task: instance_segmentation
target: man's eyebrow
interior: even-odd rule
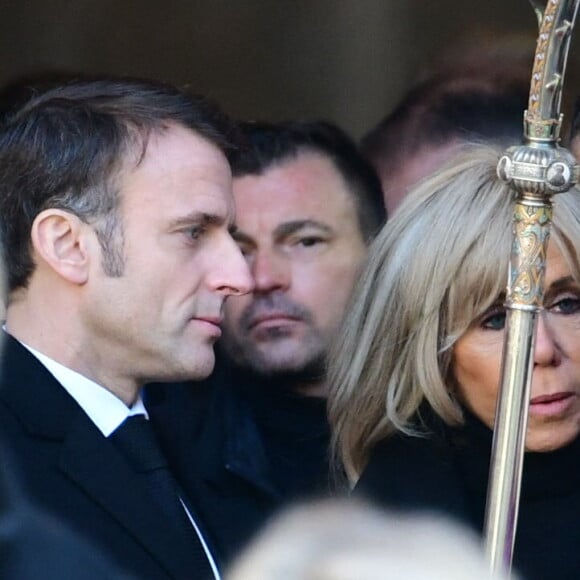
[[[211,225],[220,226],[226,222],[226,218],[223,216],[215,214],[210,214],[203,212],[194,212],[177,218],[171,222],[171,227],[174,229],[191,225]]]
[[[307,219],[303,220],[295,220],[283,223],[276,227],[273,234],[277,237],[285,237],[305,228],[313,228],[321,230],[328,234],[333,232],[332,228],[326,224],[315,220]]]

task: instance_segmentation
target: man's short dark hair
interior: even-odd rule
[[[250,122],[241,124],[241,132],[246,141],[245,147],[232,157],[232,165],[234,177],[241,177],[245,175],[260,175],[270,168],[294,158],[299,154],[305,152],[315,152],[327,157],[333,164],[346,183],[355,203],[360,229],[366,242],[372,239],[387,219],[380,181],[370,164],[363,158],[356,145],[341,129],[331,123],[320,121],[313,122],[299,121],[278,123]]]
[[[34,267],[31,251],[30,232],[35,217],[46,208],[58,208],[71,212],[87,223],[93,223],[103,249],[103,267],[108,275],[121,275],[123,266],[122,245],[122,230],[118,223],[117,208],[119,203],[117,178],[131,158],[137,165],[145,153],[149,136],[153,132],[162,132],[174,123],[192,130],[229,155],[235,149],[236,130],[224,114],[213,104],[164,83],[142,79],[110,78],[81,79],[55,84],[43,78],[41,82],[19,82],[6,87],[0,98],[0,222],[7,274],[8,291],[27,286]]]

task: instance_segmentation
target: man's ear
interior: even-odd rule
[[[37,215],[32,225],[31,236],[33,247],[38,256],[52,268],[58,275],[72,283],[80,285],[86,283],[88,277],[90,257],[90,245],[87,241],[88,226],[72,213],[58,209],[52,208],[43,211]]]

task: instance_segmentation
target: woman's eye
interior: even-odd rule
[[[576,297],[569,296],[561,299],[552,304],[549,308],[550,311],[566,315],[571,314],[575,314],[580,312],[580,298]]]
[[[506,313],[504,309],[500,309],[502,310],[497,310],[487,315],[482,319],[481,326],[483,328],[493,330],[503,330],[505,326]]]

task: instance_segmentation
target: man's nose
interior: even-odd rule
[[[251,264],[251,270],[254,280],[254,292],[261,293],[267,293],[278,290],[285,290],[290,286],[291,272],[291,267],[286,257],[272,252],[262,250],[256,253]]]
[[[229,239],[220,258],[216,260],[213,266],[215,274],[211,285],[224,295],[241,295],[246,294],[252,291],[254,287],[254,282],[247,263],[242,254],[237,244],[231,239]]]

